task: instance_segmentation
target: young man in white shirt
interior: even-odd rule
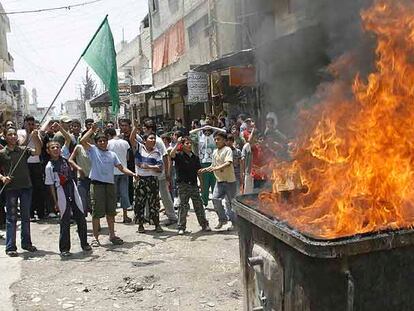
[[[44,182],[43,174],[43,170],[39,155],[30,156],[27,161],[29,169],[30,177],[32,185],[32,193],[31,206],[30,217],[33,221],[36,213],[38,218],[42,219],[46,217],[46,212],[44,200],[45,189]],[[35,120],[33,116],[26,116],[24,119],[24,129],[17,131],[20,146],[27,146],[32,149],[35,147],[34,142],[31,138],[31,134],[36,127]],[[40,135],[39,138],[41,140]]]
[[[121,172],[115,166],[114,170],[116,191],[117,195],[120,199],[121,207],[123,211],[123,223],[131,223],[132,219],[127,216],[127,209],[132,205],[129,199],[128,178],[130,177]],[[127,162],[128,152],[130,147],[128,142],[118,137],[115,129],[113,128],[106,129],[104,134],[108,139],[108,150],[113,151],[118,157],[123,167],[127,167]]]

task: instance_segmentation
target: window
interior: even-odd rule
[[[208,15],[205,15],[197,21],[188,28],[188,33],[189,43],[190,47],[196,45],[201,37],[208,37],[209,33],[208,26],[209,26],[209,22]]]

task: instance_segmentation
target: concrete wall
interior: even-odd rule
[[[210,58],[210,53],[209,38],[201,35],[196,45],[190,47],[188,33],[188,28],[208,13],[208,5],[207,1],[186,1],[184,2],[178,1],[178,9],[170,10],[169,1],[160,1],[160,9],[152,15],[152,23],[153,41],[169,29],[168,28],[176,23],[181,19],[184,18],[185,36],[185,52],[178,61],[161,70],[153,75],[154,81],[153,83],[155,87],[160,87],[170,83],[180,77],[190,69],[190,64],[199,64],[207,62]]]
[[[13,57],[9,54],[8,49],[7,39],[7,35],[10,31],[10,26],[9,19],[7,15],[1,14],[0,17],[0,71],[3,75],[4,72],[13,72],[14,70]],[[0,12],[4,12],[4,10],[0,2]]]
[[[64,103],[64,108],[65,112],[64,113],[69,117],[73,119],[77,119],[83,122],[84,118],[84,116],[82,115],[85,110],[83,102],[80,100],[69,100]]]
[[[128,83],[136,85],[152,85],[151,54],[152,54],[151,45],[151,36],[149,27],[144,27],[141,22],[140,34],[131,41],[127,43],[128,42],[121,43],[117,56],[117,60],[118,72],[121,73],[119,77],[121,81],[120,82]],[[133,81],[130,80],[132,75]]]
[[[149,4],[150,12],[152,20],[152,32],[153,40],[157,39],[160,36],[171,26],[178,22],[182,18],[190,13],[195,10],[200,11],[197,7],[201,5],[205,8],[209,7],[208,6],[208,1],[204,0],[156,0],[158,3],[158,9],[155,11],[152,10],[151,4],[154,0],[149,0]],[[208,11],[205,9],[206,13]]]
[[[232,53],[241,50],[241,35],[242,25],[240,25],[240,21],[239,17],[241,8],[240,0],[216,0],[216,9],[214,13],[216,21],[217,33],[219,46],[218,51],[218,58],[224,55]]]

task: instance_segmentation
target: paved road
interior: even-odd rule
[[[0,263],[1,279],[0,306],[11,311],[9,286],[14,283],[11,288],[14,298],[14,307],[18,310],[143,310],[169,310],[173,311],[216,310],[229,311],[242,309],[238,245],[237,233],[224,231],[208,233],[201,232],[193,212],[190,212],[188,230],[193,232],[185,236],[177,236],[175,228],[169,228],[161,235],[150,230],[145,234],[136,233],[136,225],[115,224],[117,232],[126,242],[121,246],[112,246],[106,237],[102,238],[102,247],[95,249],[92,254],[86,255],[81,252],[76,233],[76,226],[72,226],[72,251],[74,255],[68,260],[62,260],[58,253],[58,224],[54,222],[32,224],[33,241],[40,251],[34,255],[23,253],[20,258],[4,258],[4,247],[1,247]],[[214,212],[206,212],[212,226],[216,224],[217,218]],[[105,223],[102,233],[107,232]],[[90,221],[87,228],[91,228]]]

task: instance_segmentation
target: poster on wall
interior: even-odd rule
[[[208,102],[208,74],[203,72],[189,71],[188,74],[188,78],[187,82],[188,88],[188,103],[190,104],[199,103],[203,103]]]

